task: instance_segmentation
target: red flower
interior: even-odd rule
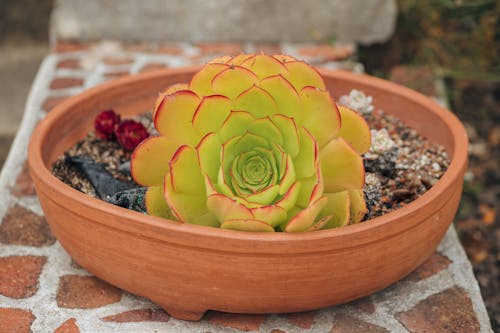
[[[147,129],[140,123],[133,120],[124,120],[118,127],[115,132],[118,142],[127,150],[133,150],[140,143],[149,136]]]
[[[115,132],[119,125],[121,121],[120,115],[116,114],[113,110],[104,110],[95,118],[94,123],[95,132],[97,137],[101,139],[105,139],[109,140],[114,138]]]

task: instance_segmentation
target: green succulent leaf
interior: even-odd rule
[[[170,208],[166,202],[163,192],[163,186],[150,186],[147,190],[144,200],[146,208],[147,214],[168,219],[175,219],[175,217],[171,211]]]
[[[249,112],[243,111],[231,111],[231,112],[224,122],[219,132],[218,132],[221,142],[225,142],[230,139],[236,136],[240,136],[247,132],[247,126],[256,119]]]
[[[273,76],[267,77],[260,82],[259,86],[270,94],[273,98],[276,104],[277,110],[277,115],[282,115],[292,117],[300,123],[303,115],[301,109],[301,103],[299,95],[297,91],[293,85],[281,75],[275,75]]]
[[[290,232],[300,232],[305,231],[312,226],[315,222],[318,215],[322,209],[327,203],[328,199],[326,197],[322,197],[311,204],[306,208],[298,212],[288,223],[285,228],[285,231]]]
[[[315,173],[317,165],[318,153],[318,145],[314,138],[308,131],[308,130],[303,127],[299,129],[300,135],[300,141],[299,152],[295,158],[293,159],[293,163],[295,167],[297,179],[300,179],[310,177]]]
[[[287,68],[279,61],[271,56],[262,54],[252,56],[246,59],[241,64],[241,66],[247,68],[253,72],[261,80],[269,76],[279,74],[284,74],[287,72]]]
[[[343,106],[339,106],[338,108],[340,112],[342,125],[338,135],[343,138],[360,154],[364,154],[369,150],[371,143],[371,134],[368,125],[364,119],[359,113],[348,108]]]
[[[153,186],[162,185],[164,176],[169,170],[169,162],[179,146],[171,139],[161,136],[160,136],[146,138],[134,151],[131,160],[131,174],[134,179],[134,181],[143,186]],[[151,165],[155,165],[155,168],[151,168]]]
[[[300,148],[300,139],[299,130],[293,118],[288,117],[280,114],[276,114],[271,118],[273,122],[277,127],[280,131],[283,138],[283,144],[282,146],[283,150],[293,158],[297,156],[299,152]]]
[[[253,219],[234,219],[230,220],[226,220],[221,226],[222,229],[235,230],[241,231],[260,232],[275,232],[274,228],[268,224],[262,221]]]
[[[189,89],[196,93],[199,96],[205,96],[213,94],[212,85],[212,81],[215,76],[224,70],[229,68],[230,66],[226,64],[216,63],[210,63],[205,66],[198,72],[194,75],[189,85]]]
[[[155,115],[154,121],[156,129],[164,136],[180,144],[185,144],[194,146],[199,142],[200,135],[192,125],[192,118],[200,102],[200,99],[194,92],[186,90],[182,90],[170,95],[165,96]],[[178,112],[178,110],[182,110],[182,112]]]
[[[177,150],[170,161],[170,182],[173,189],[177,192],[188,194],[202,194],[206,192],[204,183],[204,179],[200,169],[196,150],[190,146],[184,145]]]
[[[359,223],[368,211],[364,197],[363,191],[355,189],[356,190],[348,190],[349,195],[350,199],[350,216],[349,220],[350,224]]]
[[[301,91],[302,105],[303,119],[302,124],[308,130],[318,143],[319,147],[323,147],[328,142],[337,135],[341,126],[341,117],[336,105],[327,91],[317,89],[316,87],[306,86]]]
[[[254,117],[259,118],[266,117],[270,115],[276,114],[277,110],[277,106],[275,101],[273,97],[265,90],[255,85],[253,85],[248,89],[244,91],[235,99],[233,108],[236,110],[243,110],[251,113]]]
[[[215,181],[217,178],[220,166],[221,155],[222,145],[218,136],[214,133],[209,133],[201,140],[196,149],[198,156],[198,160],[202,173],[208,175],[210,179]]]
[[[364,182],[364,168],[361,156],[342,138],[332,139],[321,151],[320,153],[321,169],[324,180],[325,192],[332,193],[352,189],[362,189]]]
[[[199,134],[203,136],[210,132],[217,132],[231,112],[232,102],[227,97],[219,95],[212,95],[203,97],[194,114],[192,120],[192,124]]]
[[[324,227],[324,229],[339,227],[349,224],[350,216],[350,196],[348,191],[343,191],[335,193],[327,193],[323,195],[328,199],[327,203],[324,207],[320,214],[322,217],[326,216],[330,216],[329,220]]]
[[[220,95],[226,96],[230,99],[233,100],[242,93],[250,88],[258,82],[258,78],[254,73],[247,69],[243,67],[239,66],[231,66],[223,70],[214,76],[211,83],[213,92]]]
[[[306,63],[302,61],[288,61],[284,63],[288,71],[284,76],[295,88],[297,91],[301,91],[303,87],[309,86],[316,87],[322,90],[326,89],[324,82],[317,70]]]

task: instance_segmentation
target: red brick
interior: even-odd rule
[[[307,312],[295,313],[287,314],[286,317],[290,322],[299,327],[303,329],[310,329],[314,323],[314,321],[317,315],[317,311],[309,311],[311,312]]]
[[[59,53],[82,51],[89,49],[92,45],[91,43],[68,42],[59,42],[55,45],[54,50],[54,52]]]
[[[368,296],[364,298],[360,299],[352,302],[349,304],[364,312],[368,314],[374,314],[376,310],[375,305]]]
[[[425,332],[442,333],[448,332],[467,333],[477,332],[481,329],[473,309],[471,301],[466,292],[462,289],[457,287],[453,287],[429,297],[419,303],[413,308],[408,311],[397,313],[395,316],[410,332],[415,333]]]
[[[18,197],[35,195],[36,193],[33,181],[32,180],[29,171],[28,163],[24,161],[21,171],[18,176],[15,184],[12,189],[12,194]]]
[[[0,294],[8,297],[17,299],[30,297],[38,291],[39,277],[45,263],[47,259],[45,257],[35,256],[12,256],[8,257],[0,257]]]
[[[8,210],[0,226],[0,242],[5,244],[14,245],[36,246],[36,247],[52,245],[56,241],[44,217],[42,217],[19,205],[15,205]]]
[[[336,46],[326,45],[309,45],[311,46],[298,47],[297,52],[302,56],[308,58],[308,60],[318,62],[323,62],[343,60],[349,58],[354,52],[354,47],[350,45],[341,46],[343,45]]]
[[[10,308],[0,308],[0,333],[27,333],[32,332],[30,328],[32,323],[35,320],[35,316],[29,311],[20,309]]]
[[[208,57],[198,54],[196,55],[188,55],[186,58],[193,64],[205,64],[207,61],[212,59],[214,57],[212,56]]]
[[[56,78],[52,80],[49,87],[52,89],[63,89],[73,87],[81,86],[84,82],[82,78],[63,77],[65,78]]]
[[[162,44],[164,45],[158,45],[158,46],[155,51],[155,53],[159,53],[171,55],[179,55],[183,53],[183,49],[175,45],[168,45]]]
[[[390,76],[390,80],[397,83],[408,87],[418,91],[426,95],[433,96],[437,96],[437,93],[435,89],[435,80],[433,72],[430,67],[422,66],[410,66],[398,65],[391,69]]]
[[[124,50],[131,52],[141,52],[145,53],[152,52],[156,49],[156,44],[150,43],[145,42],[145,43],[140,42],[138,43],[127,43],[123,45]]]
[[[279,44],[271,43],[260,43],[254,45],[255,53],[258,54],[262,53],[272,55],[278,54],[282,54],[283,52],[281,47]]]
[[[153,71],[166,68],[169,67],[165,64],[161,63],[149,63],[142,67],[143,68],[139,71],[142,72],[146,72]]]
[[[218,55],[237,55],[244,52],[243,49],[243,45],[239,43],[203,43],[196,45],[199,47],[200,51],[203,55],[211,55],[209,56]]]
[[[42,109],[47,112],[51,111],[51,110],[63,101],[67,99],[67,98],[71,96],[59,96],[55,97],[50,97],[46,98],[44,102],[42,104]]]
[[[157,309],[136,309],[105,317],[100,320],[120,323],[129,322],[143,322],[147,321],[152,322],[168,322],[170,319],[170,317],[165,311]]]
[[[109,72],[104,74],[104,77],[107,79],[114,79],[126,76],[130,74],[131,73],[124,71],[120,71],[122,72]]]
[[[79,59],[63,59],[65,60],[61,60],[58,62],[56,67],[59,69],[77,69],[81,68]]]
[[[211,312],[207,314],[206,319],[211,323],[223,327],[230,328],[234,328],[243,331],[255,331],[259,330],[261,325],[266,319],[265,315],[236,314],[216,312]]]
[[[83,309],[96,308],[120,301],[122,293],[121,290],[95,277],[91,276],[65,275],[60,278],[56,299],[59,307],[66,308],[78,308]]]
[[[112,66],[121,65],[125,65],[133,63],[133,58],[129,57],[106,57],[103,59],[103,63],[106,65]]]
[[[428,259],[412,273],[408,276],[408,280],[413,282],[425,279],[447,268],[451,262],[449,258],[445,256],[438,253],[435,253]]]
[[[76,324],[76,320],[75,318],[71,318],[67,320],[53,332],[56,333],[80,333],[80,331],[77,325]]]
[[[339,314],[335,316],[333,327],[330,333],[357,333],[361,332],[366,333],[388,333],[389,331],[381,327],[367,322],[360,319],[356,318],[346,315],[339,315]]]

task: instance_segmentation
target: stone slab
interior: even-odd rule
[[[313,1],[303,0],[251,0],[245,1],[223,0],[193,0],[175,1],[153,0],[146,1],[124,0],[120,1],[94,0],[81,1],[77,0],[61,0],[56,2],[51,22],[51,34],[53,40],[72,40],[83,41],[87,40],[114,39],[125,41],[135,40],[197,42],[236,41],[271,42],[282,41],[301,42],[337,40],[368,44],[385,41],[393,34],[397,13],[396,0],[317,0]]]

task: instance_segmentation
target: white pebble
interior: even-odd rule
[[[345,95],[341,96],[339,100],[339,104],[343,105],[352,109],[362,114],[368,114],[372,112],[374,108],[372,104],[373,98],[364,94],[364,93],[358,90],[352,89],[349,95]]]
[[[442,171],[441,170],[441,169],[440,165],[436,162],[435,162],[433,163],[432,164],[432,169],[436,172]]]

